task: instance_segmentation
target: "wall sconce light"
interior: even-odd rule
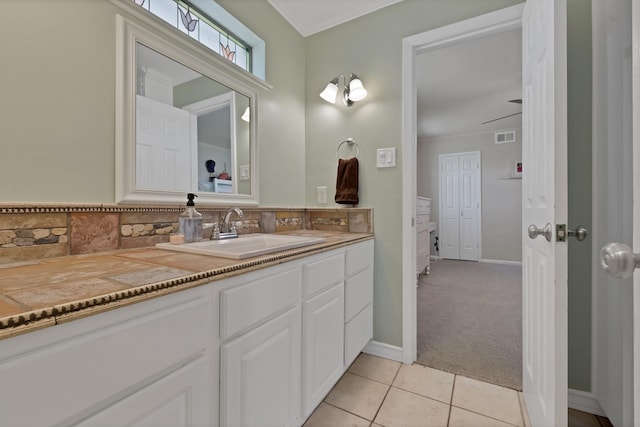
[[[346,106],[351,106],[354,102],[362,100],[367,96],[367,92],[363,86],[362,82],[355,74],[351,73],[349,83],[347,84],[345,76],[341,74],[337,76],[329,82],[325,89],[320,94],[321,97],[328,102],[335,104],[339,88],[340,77],[342,79],[344,87],[343,96],[343,101]]]
[[[241,117],[242,120],[246,122],[250,122],[250,107],[246,107],[246,108],[242,116]]]

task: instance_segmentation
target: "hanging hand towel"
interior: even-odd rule
[[[349,159],[339,159],[337,175],[335,202],[341,204],[358,204],[358,180],[359,166],[357,157],[354,157]]]

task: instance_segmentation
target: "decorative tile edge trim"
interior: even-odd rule
[[[185,285],[191,287],[209,283],[212,278],[221,279],[232,273],[239,274],[259,267],[261,268],[280,263],[284,260],[294,259],[309,255],[326,251],[372,239],[374,235],[365,235],[356,239],[344,242],[321,244],[317,246],[295,249],[224,267],[145,285],[138,286],[123,290],[62,304],[55,305],[52,307],[39,309],[0,318],[0,339],[31,331],[33,329],[24,327],[31,325],[35,329],[50,325],[40,325],[40,323],[48,321],[56,321],[49,326],[57,325],[60,317],[96,307],[103,306],[125,301],[129,304],[137,302],[137,297],[145,297],[152,293],[171,289],[182,290]],[[23,331],[17,331],[20,327]]]

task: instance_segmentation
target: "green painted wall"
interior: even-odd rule
[[[429,0],[405,0],[347,23],[308,37],[306,48],[306,205],[316,207],[316,186],[328,186],[330,202],[334,197],[337,162],[336,149],[339,143],[348,137],[353,137],[360,146],[360,206],[374,207],[375,247],[374,322],[374,340],[396,346],[402,346],[402,240],[401,236],[402,182],[402,96],[401,92],[402,38],[519,3],[514,0]],[[369,93],[366,99],[350,108],[338,103],[334,105],[328,104],[318,96],[329,80],[339,74],[348,75],[355,72],[362,80]],[[396,147],[398,167],[382,169],[375,168],[376,148]],[[323,206],[337,206],[331,203]]]
[[[517,129],[517,142],[504,144],[495,144],[494,133],[481,133],[469,135],[457,135],[419,140],[417,150],[417,185],[418,195],[432,198],[431,220],[437,223],[439,219],[439,155],[444,154],[479,151],[481,158],[481,237],[482,259],[521,262],[522,255],[522,179],[510,179],[512,172],[513,162],[522,159],[521,129]]]
[[[581,225],[592,231],[592,101],[591,2],[584,0],[568,0],[568,138],[568,181],[569,189],[568,196],[569,210],[568,215],[569,227]],[[569,388],[584,391],[591,391],[591,366],[592,304],[591,273],[592,267],[591,238],[579,243],[574,239],[569,239],[568,320],[569,324],[568,349]]]
[[[115,199],[115,70],[116,39],[115,16],[122,11],[108,0],[4,0],[1,5],[17,19],[8,19],[0,28],[0,49],[3,65],[0,69],[0,79],[4,82],[0,101],[2,165],[0,169],[0,202],[112,203]],[[303,206],[305,202],[305,78],[304,73],[305,41],[265,0],[219,1],[219,3],[267,42],[267,80],[274,89],[259,91],[259,121],[258,126],[260,203],[269,206]]]

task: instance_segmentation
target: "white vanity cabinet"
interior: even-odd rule
[[[346,370],[373,336],[373,288],[374,242],[371,240],[348,248],[345,255],[345,336],[344,369]]]
[[[224,426],[290,426],[299,424],[300,416],[301,354],[300,288],[301,276],[300,267],[288,263],[233,278],[220,283],[225,289],[220,290],[220,330],[221,334],[220,361],[220,423]]]
[[[144,426],[212,426],[211,420],[218,418],[211,405],[210,331],[216,319],[211,316],[210,288],[200,287],[140,303],[0,341],[0,426],[98,426],[111,427],[117,425]]]
[[[373,239],[295,259],[203,285],[0,341],[0,426],[62,426],[107,427],[120,426],[187,427],[300,426],[331,389],[372,336],[373,266]]]
[[[303,307],[302,390],[303,405],[302,410],[303,420],[308,417],[341,376],[343,372],[344,342],[344,264],[345,256],[343,252],[329,255],[319,255],[308,261],[303,267]]]
[[[336,383],[350,364],[372,337],[373,265],[373,239],[260,270],[217,283],[220,287],[220,425],[224,427],[249,426],[300,426]]]

